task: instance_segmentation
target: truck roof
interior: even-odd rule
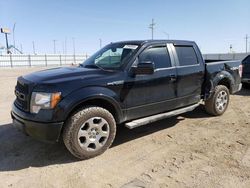
[[[188,45],[192,44],[192,46],[195,42],[194,41],[180,40],[129,40],[127,41],[123,41],[113,42],[116,43],[121,43],[132,44],[141,45],[148,44],[163,43],[173,43],[179,45]]]

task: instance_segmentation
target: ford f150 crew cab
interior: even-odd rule
[[[16,97],[11,112],[14,126],[22,130],[27,134],[38,139],[52,142],[57,141],[62,136],[64,142],[69,151],[75,156],[81,159],[85,159],[99,155],[109,148],[115,138],[117,125],[124,125],[131,129],[161,119],[190,111],[197,107],[201,102],[205,104],[206,111],[212,115],[222,115],[228,107],[229,101],[229,95],[240,90],[241,86],[241,61],[205,62],[195,42],[174,40],[152,40],[150,41],[130,41],[111,43],[97,52],[77,67],[56,68],[37,72],[27,75],[18,78],[15,90]]]

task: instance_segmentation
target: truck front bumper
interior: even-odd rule
[[[49,123],[40,122],[36,122],[29,120],[27,120],[19,116],[12,110],[11,114],[13,122],[13,126],[20,130],[24,133],[36,139],[47,142],[57,142],[59,139],[63,124],[63,122]]]

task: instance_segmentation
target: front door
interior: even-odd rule
[[[125,91],[123,96],[125,105],[126,105],[127,119],[135,119],[146,116],[155,114],[173,109],[175,104],[172,101],[176,99],[176,70],[175,66],[173,66],[166,44],[158,44],[146,48],[143,52],[139,54],[138,59],[138,63],[143,62],[150,61],[155,64],[155,69],[153,74],[149,75],[135,75],[135,77],[128,76],[127,80],[125,80],[124,86]]]

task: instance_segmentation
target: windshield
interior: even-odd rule
[[[120,70],[122,66],[132,55],[138,47],[138,45],[122,43],[115,43],[113,44],[111,43],[100,50],[93,55],[89,58],[82,64],[80,65],[86,68],[97,68],[113,70]]]

